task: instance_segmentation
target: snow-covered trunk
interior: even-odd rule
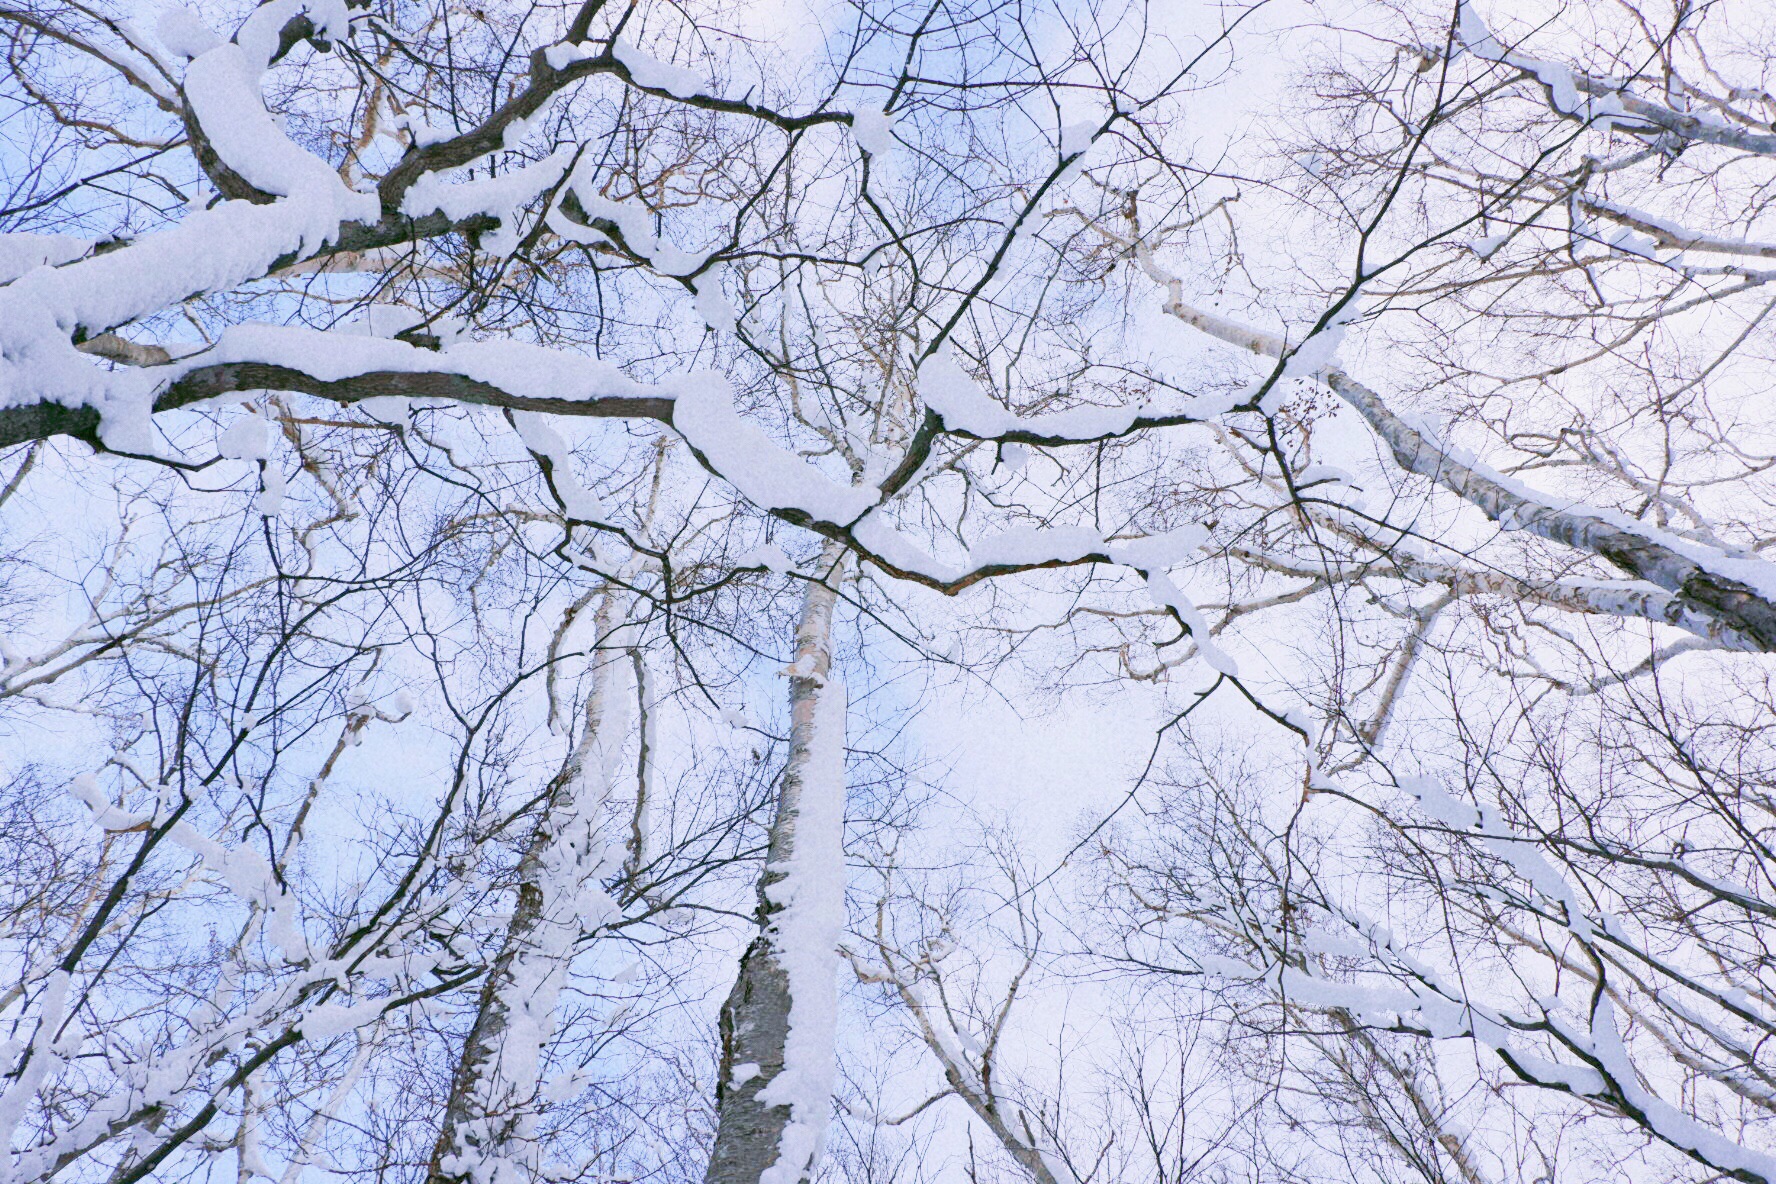
[[[536,1176],[531,1136],[543,1062],[553,1027],[555,1005],[579,938],[607,921],[615,908],[599,882],[615,857],[597,832],[618,751],[623,743],[625,697],[612,685],[623,668],[621,650],[597,654],[579,741],[553,782],[519,864],[517,898],[499,950],[485,977],[474,1018],[457,1064],[428,1171],[428,1184],[513,1184]],[[606,590],[595,616],[596,638],[609,636],[615,598]]]
[[[795,660],[789,670],[791,741],[770,833],[767,863],[758,884],[759,932],[743,956],[737,980],[721,1012],[722,1054],[717,1090],[718,1130],[705,1178],[708,1184],[796,1184],[810,1176],[823,1142],[831,1108],[837,995],[837,942],[844,919],[843,813],[846,696],[843,684],[829,677],[833,612],[846,555],[838,545],[829,543],[822,553],[820,571],[831,573],[825,582],[809,581],[797,630]]]

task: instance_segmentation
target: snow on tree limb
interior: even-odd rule
[[[1461,980],[1444,974],[1411,952],[1387,930],[1357,914],[1338,913],[1343,922],[1369,946],[1385,985],[1336,979],[1310,965],[1300,952],[1279,951],[1277,961],[1264,972],[1289,1003],[1347,1013],[1359,1024],[1381,1031],[1408,1032],[1433,1039],[1469,1039],[1492,1052],[1524,1082],[1592,1099],[1621,1113],[1653,1136],[1728,1177],[1750,1184],[1776,1182],[1776,1156],[1747,1145],[1688,1114],[1650,1088],[1624,1046],[1616,1005],[1600,978],[1588,1013],[1575,1017],[1563,1009],[1545,1006],[1539,1014],[1491,1007]],[[1467,805],[1428,777],[1401,780],[1427,817],[1483,847],[1518,874],[1533,899],[1550,906],[1545,919],[1583,947],[1601,943],[1632,949],[1615,917],[1596,914],[1577,888],[1541,852],[1535,840],[1512,829],[1492,809]],[[1536,1036],[1548,1037],[1573,1060],[1552,1061],[1531,1050],[1526,1041]]]
[[[1772,318],[1769,38],[1695,4],[1673,18],[1597,0],[1509,47],[1470,3],[1405,0],[1338,28],[1257,2],[1202,22],[1168,7],[1113,0],[1081,24],[1067,4],[841,5],[782,30],[778,5],[311,1],[167,9],[145,30],[105,0],[0,7],[10,159],[0,266],[0,863],[0,1098],[5,1180],[426,1175],[433,1184],[693,1178],[748,1184],[893,1177],[967,1143],[970,1173],[1035,1181],[1420,1176],[1476,1183],[1605,1174],[1765,1183],[1776,1107],[1770,816],[1776,438],[1763,411]],[[849,874],[889,885],[854,986],[832,981]],[[1337,359],[1361,289],[1368,290],[1371,359]],[[1435,391],[1459,430],[1410,415],[1406,389]]]
[[[426,1179],[436,1184],[471,1181],[477,1184],[501,1184],[530,1177],[542,1165],[531,1131],[558,1005],[579,942],[602,929],[620,911],[600,883],[616,862],[615,848],[600,834],[604,807],[613,785],[627,727],[627,699],[618,676],[627,666],[615,654],[594,656],[593,685],[583,709],[578,742],[548,787],[518,870],[517,901],[482,986],[470,1031],[454,1073]],[[593,627],[600,640],[612,635],[618,594],[607,586],[594,615]]]

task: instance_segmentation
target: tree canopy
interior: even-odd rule
[[[1776,344],[1776,23],[1758,0],[778,0],[204,0],[5,0],[0,108],[0,1121],[3,1182],[205,1180],[457,1184],[1000,1180],[1045,1183],[1776,1181],[1776,667],[1776,424],[1767,411]]]

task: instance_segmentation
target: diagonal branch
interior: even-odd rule
[[[1768,594],[1728,572],[1733,565],[1748,570],[1762,565],[1758,560],[1743,560],[1588,506],[1575,506],[1543,495],[1468,458],[1392,411],[1378,393],[1330,362],[1312,372],[1360,414],[1387,446],[1397,464],[1408,472],[1432,480],[1503,525],[1598,556],[1615,566],[1672,594],[1677,604],[1664,606],[1657,619],[1669,621],[1685,610],[1709,618],[1756,650],[1776,653],[1776,604]],[[1182,281],[1161,269],[1146,246],[1137,244],[1134,249],[1138,262],[1151,278],[1169,290],[1164,312],[1213,337],[1260,356],[1285,361],[1297,352],[1281,337],[1188,305],[1182,298]]]

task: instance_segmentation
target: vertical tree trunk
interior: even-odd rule
[[[707,1184],[795,1184],[809,1175],[824,1127],[824,1107],[830,1104],[830,1084],[818,1120],[796,1113],[809,1087],[787,1078],[819,1073],[815,1066],[786,1064],[792,1045],[791,1019],[832,1007],[837,987],[829,975],[823,986],[818,975],[801,979],[803,991],[826,990],[828,999],[795,999],[792,961],[836,956],[833,950],[791,950],[794,940],[808,940],[805,928],[788,941],[781,927],[786,908],[842,906],[842,879],[835,889],[838,901],[785,900],[784,889],[799,861],[837,860],[842,874],[843,746],[844,688],[829,682],[833,610],[847,555],[836,543],[822,550],[820,571],[830,573],[824,582],[808,582],[796,635],[795,658],[790,670],[791,743],[770,831],[767,862],[758,883],[758,932],[743,956],[737,978],[721,1012],[722,1053],[717,1088],[718,1130],[705,1177]],[[824,1054],[804,1048],[798,1055],[832,1057],[829,1036]]]
[[[609,685],[623,655],[616,651],[594,657],[593,681],[584,710],[582,733],[567,761],[554,779],[519,864],[517,899],[500,948],[483,981],[475,1017],[457,1064],[428,1171],[428,1184],[505,1184],[499,1164],[519,1156],[540,1075],[542,1055],[553,1024],[554,1004],[580,934],[585,893],[596,892],[603,847],[596,837],[599,809],[610,786],[612,750],[622,744],[622,700],[611,697]],[[606,589],[595,615],[595,637],[601,640],[609,634],[616,598]]]

